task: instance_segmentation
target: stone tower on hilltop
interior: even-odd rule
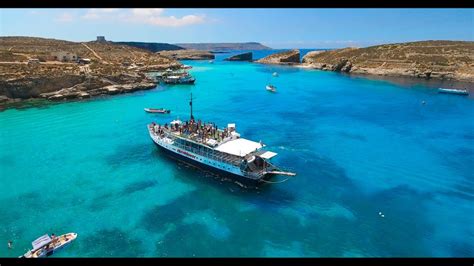
[[[95,41],[100,42],[106,42],[105,36],[97,36],[97,40]]]

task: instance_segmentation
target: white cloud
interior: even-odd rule
[[[91,20],[108,18],[112,18],[114,17],[113,14],[119,12],[119,9],[115,8],[102,8],[96,9],[98,8],[91,8],[93,9],[89,9],[82,17],[84,19]]]
[[[179,17],[165,15],[165,10],[161,8],[135,8],[127,10],[111,9],[89,9],[82,17],[83,19],[92,20],[99,20],[97,19],[107,20],[145,24],[163,27],[177,27],[189,25],[198,24],[205,22],[205,15],[200,15],[192,14]]]
[[[63,22],[70,22],[74,20],[74,15],[73,15],[70,13],[65,12],[63,13],[62,13],[58,16],[56,17],[56,21]]]

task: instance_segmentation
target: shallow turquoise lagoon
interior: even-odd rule
[[[153,90],[26,109],[9,109],[0,113],[0,257],[15,257],[24,253],[33,240],[45,233],[78,232],[78,239],[56,257],[247,257],[251,256],[282,257],[306,256],[313,257],[474,256],[474,102],[472,98],[437,94],[436,90],[420,85],[399,85],[386,81],[356,78],[329,72],[215,60],[214,64],[207,62],[184,62],[195,67],[190,71],[197,79],[195,86],[160,86]],[[215,122],[221,127],[234,122],[243,137],[262,142],[279,154],[273,161],[279,166],[297,172],[297,176],[282,184],[266,185],[257,190],[245,190],[232,183],[224,182],[207,173],[176,162],[160,153],[149,138],[146,124],[152,121],[163,123],[175,118],[188,119],[188,99],[191,92],[195,98],[193,106],[196,118]],[[171,116],[144,113],[143,107],[164,107],[172,110]],[[279,89],[275,95],[264,90],[266,83],[273,83]],[[7,249],[7,240],[14,241],[14,250]],[[280,77],[271,77],[276,70]]]

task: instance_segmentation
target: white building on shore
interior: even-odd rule
[[[54,59],[54,60],[58,61],[67,62],[76,61],[77,59],[77,55],[74,53],[64,51],[61,51],[57,52],[52,52],[51,54]]]

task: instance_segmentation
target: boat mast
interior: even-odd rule
[[[194,120],[192,109],[192,101],[193,97],[192,99],[192,94],[191,92],[190,99],[190,104],[189,102],[190,106],[190,120]]]

